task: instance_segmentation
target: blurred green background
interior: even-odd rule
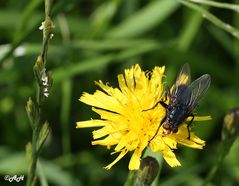
[[[49,185],[81,185],[98,186],[123,185],[127,177],[128,169],[129,155],[125,157],[110,170],[106,171],[103,167],[112,161],[116,156],[110,156],[110,151],[98,146],[91,146],[92,134],[93,129],[75,129],[76,122],[98,117],[91,108],[78,101],[83,92],[93,93],[98,87],[94,85],[94,80],[101,80],[117,87],[117,75],[136,63],[140,64],[143,70],[150,70],[157,66],[166,65],[166,83],[172,84],[181,65],[189,62],[192,73],[192,80],[206,73],[210,74],[212,78],[211,87],[197,110],[198,115],[212,115],[213,121],[198,122],[194,129],[197,134],[207,142],[204,150],[196,150],[181,146],[176,150],[176,154],[183,167],[173,168],[163,163],[159,183],[164,186],[179,185],[201,185],[219,155],[218,146],[221,140],[221,133],[224,116],[230,109],[239,106],[239,44],[237,32],[228,26],[239,27],[239,14],[232,10],[196,4],[197,11],[175,0],[112,0],[108,1],[96,0],[54,1],[52,16],[55,25],[54,36],[50,43],[47,65],[47,69],[53,72],[54,84],[49,98],[44,105],[44,119],[49,121],[51,128],[51,132],[41,154],[41,162],[38,173],[43,184],[46,179]],[[25,110],[26,101],[30,97],[35,98],[36,90],[36,83],[32,69],[34,63],[41,50],[42,44],[42,32],[38,28],[44,19],[44,2],[40,0],[18,0],[0,1],[0,122],[1,126],[0,135],[0,185],[25,185],[27,167],[25,157],[25,146],[31,139],[32,131]],[[236,140],[230,152],[210,185],[239,185],[239,140]],[[24,181],[11,183],[4,180],[4,175],[25,175]],[[209,12],[230,25],[221,25],[206,19]],[[230,0],[229,3],[239,3],[239,0]]]

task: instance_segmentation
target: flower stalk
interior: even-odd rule
[[[239,108],[234,108],[225,116],[224,121],[222,132],[222,140],[219,146],[218,155],[219,155],[217,161],[208,174],[203,184],[203,186],[205,186],[209,184],[210,182],[215,176],[218,170],[222,164],[225,158],[230,151],[231,148],[234,142],[237,138],[239,134]]]
[[[36,177],[37,163],[40,152],[46,140],[49,133],[49,125],[47,121],[43,122],[42,115],[43,110],[42,107],[43,103],[48,96],[53,82],[52,76],[50,72],[47,72],[45,67],[47,59],[47,55],[49,40],[52,38],[53,34],[52,34],[54,26],[49,14],[51,7],[51,0],[45,0],[45,20],[42,25],[40,29],[43,28],[43,38],[42,51],[40,55],[38,56],[33,68],[34,73],[37,84],[37,89],[36,98],[34,102],[30,97],[26,106],[26,111],[33,131],[32,136],[32,141],[27,144],[26,149],[26,154],[29,165],[28,172],[27,182],[26,186],[34,186],[36,183]]]
[[[146,156],[148,157],[143,158],[140,163],[140,167],[139,170],[130,172],[127,180],[124,186],[150,186],[156,177],[159,171],[159,164],[157,160],[150,156]]]

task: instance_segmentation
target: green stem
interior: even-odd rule
[[[36,146],[37,141],[39,132],[38,133],[36,129],[34,131],[33,129],[32,144],[32,152],[31,163],[30,168],[28,174],[27,184],[25,185],[30,186],[35,185],[35,179],[36,171],[37,163],[38,155],[37,151]]]
[[[39,152],[38,152],[37,148],[37,144],[41,127],[40,121],[41,113],[41,107],[40,109],[41,101],[41,93],[39,85],[37,87],[37,93],[36,100],[37,104],[36,105],[37,113],[38,113],[36,117],[33,122],[33,126],[36,126],[33,128],[32,143],[32,148],[31,153],[32,151],[31,158],[30,167],[29,169],[27,183],[26,185],[28,186],[32,186],[35,185],[36,176],[36,172],[38,157]]]
[[[219,156],[217,161],[215,165],[212,167],[203,183],[203,186],[207,186],[210,182],[215,176],[218,170],[221,166],[225,158],[230,151],[231,148],[233,144],[235,139],[233,138],[231,139],[226,139],[220,143],[219,150],[218,152]]]
[[[205,180],[204,181],[203,186],[207,186],[212,179],[213,179],[222,163],[225,157],[226,156],[221,156],[216,164],[212,167]]]
[[[43,45],[40,59],[39,56],[34,66],[35,78],[36,76],[37,83],[36,104],[34,104],[34,113],[31,108],[30,110],[31,114],[32,119],[31,119],[33,131],[30,155],[30,166],[28,172],[27,182],[26,186],[34,186],[36,183],[36,176],[37,164],[40,151],[40,147],[43,144],[46,138],[44,138],[44,140],[40,139],[41,129],[44,128],[42,123],[42,119],[41,106],[43,101],[44,93],[44,89],[43,85],[45,86],[49,86],[49,77],[45,72],[45,66],[47,58],[47,54],[49,41],[51,38],[52,31],[53,27],[53,24],[49,16],[50,9],[51,5],[51,0],[45,0],[45,18],[43,32]],[[47,80],[45,80],[47,85],[45,85],[41,83],[43,75],[45,79],[47,76]],[[39,141],[43,140],[42,141],[39,147]]]
[[[52,1],[54,0],[45,0],[45,14],[46,16],[50,16],[51,9]]]

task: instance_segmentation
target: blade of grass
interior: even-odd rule
[[[186,20],[183,28],[179,36],[178,43],[178,49],[182,51],[187,51],[191,44],[198,31],[203,19],[200,13],[196,12],[190,12],[188,16],[187,14],[187,20]]]
[[[22,36],[22,32],[23,34],[31,24],[29,24],[29,17],[31,17],[42,2],[41,0],[32,0],[34,1],[29,1],[29,3],[22,12],[20,17],[17,23],[15,34],[13,38],[13,43],[19,41]]]
[[[102,56],[93,57],[93,58],[82,61],[79,63],[72,64],[66,67],[62,67],[55,69],[53,73],[54,81],[55,82],[59,82],[66,78],[72,77],[72,76],[86,72],[96,69],[100,69],[99,68],[108,64],[111,62],[123,62],[125,59],[151,51],[158,49],[162,47],[162,45],[158,43],[151,43],[147,45],[140,45],[137,47],[131,48],[118,53],[119,54],[110,54]]]
[[[94,12],[91,18],[92,26],[92,33],[91,33],[93,37],[96,37],[103,34],[108,28],[111,22],[111,21],[116,13],[121,3],[122,2],[118,0],[114,0],[112,1],[108,1],[104,3],[97,8]]]
[[[187,0],[195,3],[197,3],[207,5],[219,8],[228,9],[233,10],[239,13],[239,5],[235,4],[220,2],[213,1],[207,0]]]
[[[68,161],[73,161],[70,159],[66,159],[68,158],[67,154],[70,154],[71,150],[70,134],[69,119],[71,105],[72,85],[72,79],[64,79],[61,85],[62,98],[61,111],[61,116],[60,118],[61,124],[62,138],[62,142],[63,154],[67,162]],[[69,46],[70,44],[70,33],[69,24],[64,14],[57,16],[59,24],[62,37],[62,42],[63,46],[67,52],[66,63],[70,63],[69,61],[70,56],[69,56],[68,52],[70,48]]]
[[[64,79],[62,83],[62,98],[61,111],[61,115],[60,120],[61,118],[62,134],[62,143],[63,151],[64,155],[69,154],[71,150],[70,141],[69,120],[69,116],[71,105],[72,86],[72,80],[70,79]]]
[[[232,46],[233,41],[231,37],[222,30],[212,25],[210,25],[209,24],[208,29],[212,36],[232,57],[233,55],[233,44]]]
[[[239,53],[238,55],[239,47],[239,41],[237,40],[235,40],[234,43],[234,48],[233,53],[234,51],[234,56],[236,63],[235,73],[236,72],[239,72],[238,71],[239,69]],[[235,13],[233,16],[234,21],[234,25],[237,27],[239,27],[239,14]],[[239,4],[239,0],[235,0],[235,3]],[[239,76],[238,73],[236,73],[237,75],[237,77],[238,77]],[[238,78],[236,78],[237,80]]]
[[[150,39],[143,38],[141,39],[127,39],[129,40],[121,39],[114,39],[96,40],[89,40],[73,41],[72,44],[73,47],[78,48],[94,50],[101,50],[99,51],[106,50],[115,50],[131,48],[137,47],[140,45],[144,45],[144,44],[148,45],[152,44],[157,43],[157,41]]]
[[[239,30],[235,28],[229,24],[226,23],[221,20],[209,12],[204,8],[202,8],[202,7],[184,0],[179,0],[179,2],[180,2],[186,6],[200,13],[203,17],[211,22],[222,29],[226,31],[238,39],[239,39]]]
[[[140,10],[121,23],[121,24],[117,26],[108,32],[106,35],[107,36],[111,38],[127,38],[134,37],[146,32],[154,27],[159,24],[172,14],[177,8],[179,4],[177,1],[173,0],[159,0],[157,1],[153,1],[145,7]]]
[[[88,59],[79,63],[72,64],[66,67],[60,67],[54,70],[53,73],[54,82],[56,83],[61,81],[64,79],[69,78],[77,74],[83,73],[89,71],[93,69],[99,68],[103,65],[105,65],[109,63],[113,58],[113,55],[106,55],[102,56],[99,56]]]
[[[39,175],[39,179],[41,186],[48,186],[48,184],[46,176],[44,172],[40,161],[38,161],[38,167],[37,174]]]

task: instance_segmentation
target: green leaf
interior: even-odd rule
[[[47,161],[41,160],[42,170],[43,170],[46,177],[48,181],[60,186],[73,185],[81,186],[82,185],[80,181],[73,178],[70,174],[65,171],[60,167],[58,165],[54,164],[49,161]]]
[[[41,175],[40,176],[44,175],[48,181],[55,185],[61,186],[72,185],[76,185],[80,186],[82,185],[80,181],[74,178],[68,173],[61,168],[61,167],[56,164],[55,164],[50,161],[42,160],[41,158],[40,163],[40,171],[38,166],[37,173],[39,176],[39,170]],[[0,174],[5,175],[7,174],[12,175],[26,174],[27,170],[27,163],[26,159],[25,152],[18,152],[14,153],[12,152],[3,157],[1,155],[0,164]]]
[[[27,171],[27,163],[26,159],[25,152],[20,152],[22,153],[11,153],[0,159],[0,174],[4,174],[3,175],[7,174],[12,175],[26,173]]]

